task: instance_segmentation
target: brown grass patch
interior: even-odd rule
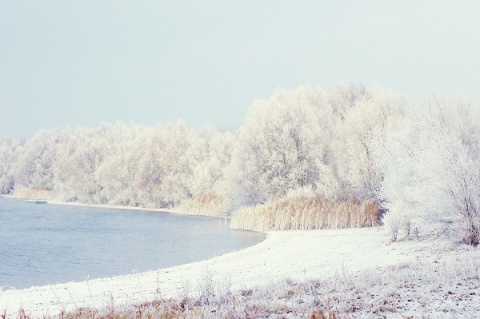
[[[189,200],[184,201],[174,209],[183,213],[183,214],[203,216],[221,217],[224,216],[224,199],[219,195],[212,193],[207,194],[202,194],[195,197]]]
[[[322,200],[316,196],[298,196],[300,197],[287,198],[253,207],[249,207],[241,209],[235,213],[231,222],[230,227],[235,229],[259,231],[280,230],[303,230],[333,228],[367,227],[377,225],[379,222],[378,216],[379,206],[371,201],[360,203],[353,201],[326,201]]]
[[[58,198],[58,194],[54,191],[46,189],[45,187],[39,186],[30,186],[32,187],[24,188],[15,188],[12,195],[15,197],[19,198],[32,199],[37,199],[54,200]]]

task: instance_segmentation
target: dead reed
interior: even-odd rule
[[[224,216],[224,199],[219,195],[212,193],[202,194],[182,202],[179,206],[175,207],[175,211],[179,211],[183,214],[192,215],[203,216],[220,217]]]
[[[55,191],[49,190],[41,186],[32,186],[27,188],[17,187],[15,188],[12,195],[15,197],[19,198],[34,199],[42,199],[53,200],[58,198],[57,194]]]
[[[297,196],[299,197],[287,198],[257,206],[243,208],[236,212],[233,217],[230,226],[231,228],[236,229],[258,231],[283,230],[308,230],[313,229],[367,227],[377,225],[379,222],[378,216],[379,206],[371,201],[367,201],[360,203],[353,201],[326,201],[322,200],[316,196]]]

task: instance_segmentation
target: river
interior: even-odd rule
[[[231,230],[224,224],[223,219],[180,215],[168,213],[93,207],[27,203],[25,200],[0,197],[0,289],[23,288],[34,286],[130,274],[174,266],[206,259],[253,245],[263,240],[265,236],[259,233]]]

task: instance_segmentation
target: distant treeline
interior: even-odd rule
[[[60,200],[87,203],[155,207],[180,207],[189,212],[217,215],[260,205],[266,205],[302,194],[327,202],[373,203],[387,212],[384,219],[395,240],[402,228],[407,236],[411,229],[426,225],[425,221],[453,221],[464,230],[464,239],[474,244],[479,241],[480,209],[480,118],[470,101],[459,98],[443,98],[432,92],[420,103],[394,92],[377,87],[371,88],[351,84],[329,89],[303,86],[293,91],[279,91],[267,100],[256,100],[250,109],[244,125],[234,132],[222,132],[210,127],[195,131],[181,121],[156,127],[104,124],[99,128],[67,128],[40,132],[23,144],[7,139],[0,140],[0,193],[22,196],[39,194]]]

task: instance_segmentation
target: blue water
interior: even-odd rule
[[[264,239],[264,234],[231,230],[223,224],[223,220],[215,218],[186,216],[165,213],[56,205],[31,204],[19,199],[0,197],[0,285],[3,289],[28,287],[128,274],[158,269],[206,259],[256,244]]]

